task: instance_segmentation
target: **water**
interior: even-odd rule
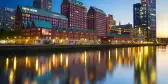
[[[55,53],[33,54],[27,53],[26,55],[4,56],[0,56],[0,84],[168,84],[168,48],[166,47],[151,47],[145,46],[147,47],[140,47],[120,48],[116,48],[108,50],[98,50],[74,52],[67,53],[65,52]]]

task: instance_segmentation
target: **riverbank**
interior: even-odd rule
[[[19,53],[34,52],[44,52],[51,51],[58,52],[62,51],[60,52],[67,51],[82,50],[98,49],[113,48],[128,47],[132,47],[147,46],[161,46],[161,44],[114,44],[112,45],[0,45],[0,53]]]

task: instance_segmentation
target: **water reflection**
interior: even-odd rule
[[[71,53],[54,53],[49,56],[25,56],[19,57],[15,56],[11,58],[7,58],[2,61],[1,62],[1,73],[3,73],[0,77],[3,77],[5,80],[4,79],[2,83],[7,84],[7,83],[12,84],[98,84],[96,83],[103,84],[108,84],[113,83],[118,84],[125,80],[120,80],[120,77],[124,76],[122,75],[117,75],[117,80],[115,80],[116,78],[115,74],[118,70],[122,70],[119,72],[126,73],[130,73],[121,69],[122,68],[126,68],[130,71],[133,70],[134,75],[131,76],[134,78],[129,80],[135,80],[132,82],[126,82],[123,84],[155,84],[157,83],[156,64],[156,47],[150,47],[146,46],[144,47],[120,48],[118,48],[107,50],[91,51],[87,51]]]

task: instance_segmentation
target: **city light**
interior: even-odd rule
[[[39,66],[38,57],[36,60],[35,67],[36,71],[38,71]]]
[[[9,63],[9,58],[6,58],[6,71],[8,69]]]
[[[16,56],[15,55],[13,64],[14,70],[16,70],[17,64]]]

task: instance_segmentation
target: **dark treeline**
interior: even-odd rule
[[[4,29],[0,29],[0,39],[14,38],[16,36],[22,36],[21,32],[19,31],[10,30]]]

